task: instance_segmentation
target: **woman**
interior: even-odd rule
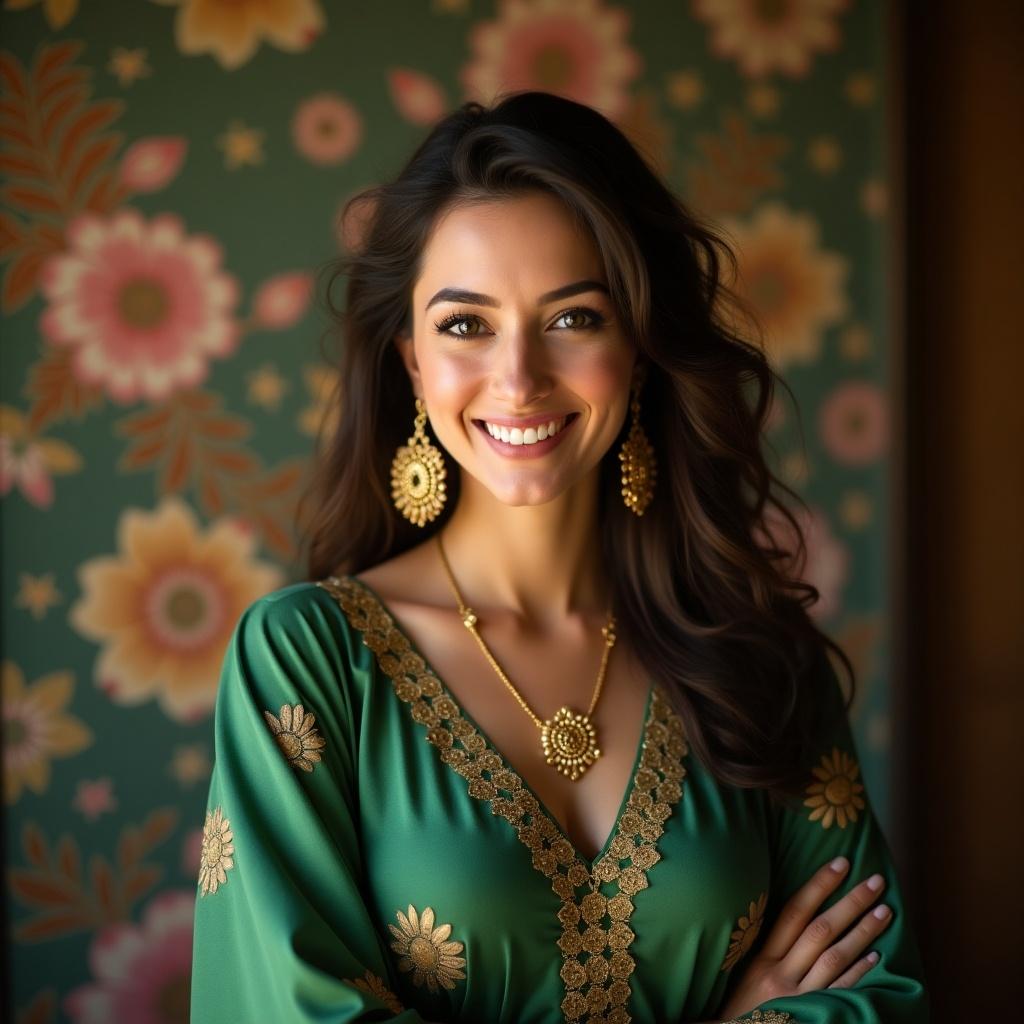
[[[927,1020],[921,968],[885,840],[867,802],[840,688],[825,648],[851,663],[806,614],[818,591],[786,573],[792,555],[771,538],[769,505],[795,527],[760,452],[775,379],[761,351],[729,330],[720,280],[720,241],[675,199],[618,130],[594,110],[546,93],[510,95],[490,110],[469,102],[434,128],[397,179],[350,202],[339,421],[318,465],[309,527],[309,579],[263,597],[243,613],[224,664],[216,716],[216,763],[205,826],[195,933],[193,1020],[232,1021],[692,1022],[731,1019],[805,1023]]]

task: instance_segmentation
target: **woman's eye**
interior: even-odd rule
[[[603,325],[604,319],[599,313],[588,308],[580,307],[565,311],[557,317],[555,323],[568,319],[570,322],[568,326],[568,330],[579,331],[595,329]],[[480,332],[465,331],[458,329],[465,325],[480,325],[479,317],[469,314],[451,314],[434,324],[437,333],[461,337],[476,337]]]
[[[581,323],[580,321],[588,318],[594,320],[596,316],[589,311],[582,309],[573,309],[565,312],[558,317],[559,320],[570,318],[576,321],[575,329],[580,329],[596,325],[593,323]]]
[[[479,324],[478,318],[471,316],[463,315],[453,316],[447,318],[435,325],[440,333],[454,334],[463,337],[469,337],[473,336],[472,332],[466,332],[459,330],[452,330],[464,325],[474,323]]]

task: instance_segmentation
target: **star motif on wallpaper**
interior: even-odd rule
[[[108,71],[117,78],[119,84],[123,87],[133,84],[138,78],[151,76],[152,71],[147,62],[147,52],[145,48],[133,48],[115,47],[112,51],[107,67]]]
[[[877,94],[877,85],[875,77],[869,72],[860,72],[849,75],[843,88],[847,99],[853,106],[866,107],[873,103]]]
[[[212,767],[210,760],[205,748],[200,743],[177,748],[168,767],[170,774],[183,786],[189,786],[209,778]]]
[[[264,162],[265,156],[263,150],[265,132],[254,128],[247,128],[241,120],[232,120],[224,133],[218,136],[217,144],[225,153],[225,165],[230,171],[245,165],[256,165]]]
[[[247,396],[249,402],[267,410],[276,411],[279,407],[283,396],[289,386],[288,382],[277,370],[272,364],[265,364],[247,375]]]
[[[53,573],[48,573],[38,576],[23,572],[19,576],[20,587],[15,597],[15,606],[28,609],[36,620],[42,620],[49,608],[59,604],[62,599],[62,594],[55,588]]]
[[[674,72],[666,76],[666,90],[669,101],[673,106],[683,110],[690,110],[699,105],[705,94],[705,87],[699,71],[694,70],[683,70]]]

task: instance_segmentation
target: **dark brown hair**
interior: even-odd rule
[[[595,109],[549,93],[530,91],[509,94],[490,108],[468,101],[434,126],[393,181],[363,190],[342,211],[349,251],[331,263],[325,301],[338,329],[338,417],[331,436],[321,438],[313,478],[299,508],[312,507],[301,532],[308,543],[308,578],[360,571],[406,550],[442,527],[459,500],[458,474],[449,472],[446,510],[423,529],[406,522],[390,498],[390,465],[397,447],[407,442],[415,409],[411,383],[392,339],[412,329],[411,297],[429,235],[440,214],[458,204],[500,199],[538,190],[555,195],[589,232],[602,256],[614,306],[646,369],[640,419],[659,460],[655,497],[642,518],[622,502],[618,451],[631,419],[601,464],[599,507],[604,559],[615,591],[614,612],[649,674],[660,682],[685,721],[693,753],[725,784],[765,788],[777,798],[803,785],[828,686],[836,686],[825,647],[834,651],[854,682],[853,667],[841,648],[816,627],[807,612],[820,593],[794,573],[807,554],[799,523],[776,491],[805,503],[771,473],[762,452],[763,430],[777,382],[788,387],[774,372],[761,347],[741,338],[735,326],[739,301],[724,279],[725,261],[736,271],[736,258],[722,238],[670,191],[622,132]],[[345,309],[336,307],[330,291],[346,276]],[[788,522],[789,545],[773,536]]]

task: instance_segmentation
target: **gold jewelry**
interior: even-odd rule
[[[391,470],[392,498],[395,505],[405,518],[421,527],[439,515],[446,500],[446,469],[441,451],[430,442],[424,431],[427,417],[424,401],[416,397],[417,414],[414,423],[414,435],[408,439],[407,445],[398,448],[392,462]]]
[[[587,713],[578,713],[563,705],[550,720],[541,720],[528,705],[496,662],[476,628],[477,617],[471,608],[464,603],[449,564],[438,532],[436,537],[444,567],[455,593],[463,623],[473,635],[490,663],[510,691],[541,731],[541,741],[546,763],[553,765],[562,774],[576,782],[602,753],[597,746],[596,732],[590,717],[600,696],[605,676],[609,654],[616,641],[614,614],[609,614],[608,624],[602,628],[605,644],[595,690]]]
[[[657,466],[653,449],[639,421],[639,392],[642,381],[638,379],[631,402],[633,419],[629,434],[619,453],[619,458],[622,463],[621,492],[626,506],[638,516],[642,516],[653,497],[657,473]]]

